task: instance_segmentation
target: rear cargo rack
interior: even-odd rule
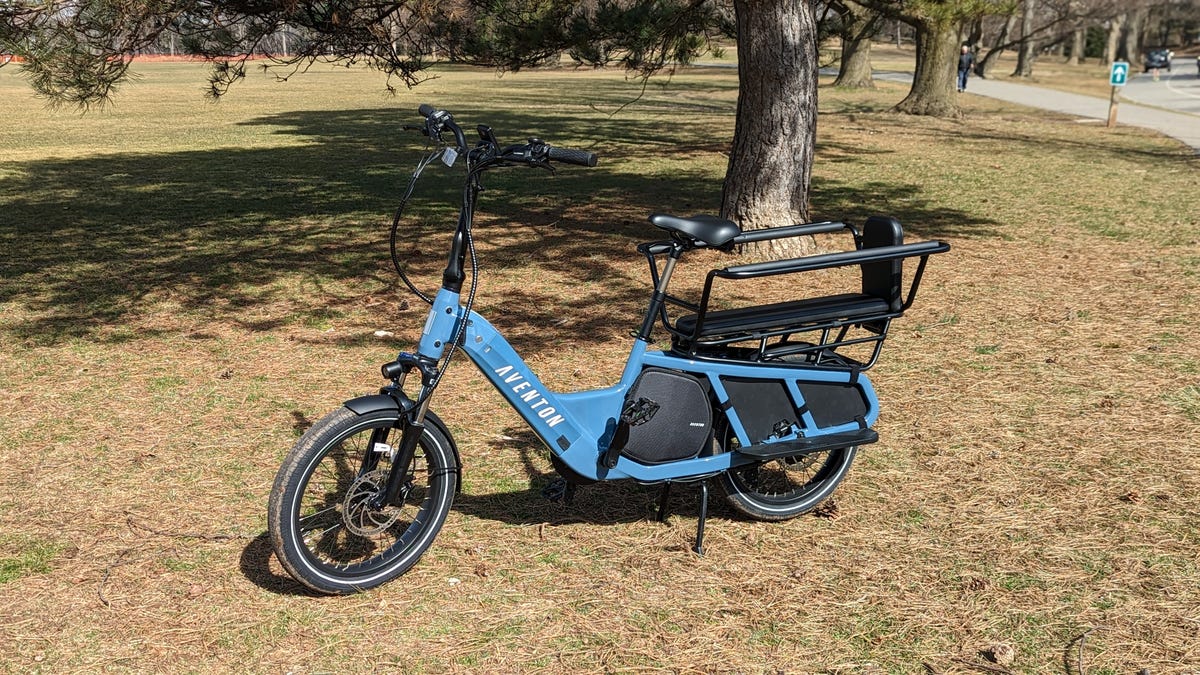
[[[901,224],[894,218],[875,216],[868,219],[861,232],[841,222],[826,222],[750,231],[736,237],[734,244],[806,235],[847,231],[853,235],[855,250],[821,254],[783,260],[736,265],[708,271],[699,302],[693,303],[668,294],[665,302],[690,312],[671,321],[665,303],[659,317],[664,328],[672,335],[672,350],[696,357],[713,356],[751,361],[785,360],[832,368],[866,370],[876,363],[892,319],[901,316],[914,302],[929,256],[950,250],[949,244],[938,240],[904,244]],[[723,310],[710,310],[716,280],[738,281],[859,265],[862,271],[861,287],[852,292]],[[638,246],[649,261],[653,279],[658,284],[657,256],[668,253],[670,242],[655,242]],[[909,258],[920,258],[906,293],[902,293],[902,260]],[[840,349],[859,344],[870,345],[869,357],[855,359]]]

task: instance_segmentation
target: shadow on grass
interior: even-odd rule
[[[49,159],[21,164],[0,181],[0,301],[29,309],[29,320],[7,326],[12,338],[34,344],[52,344],[68,338],[121,341],[150,334],[115,331],[153,306],[177,314],[232,323],[257,332],[292,324],[319,326],[365,298],[390,293],[398,286],[387,258],[387,224],[422,145],[402,138],[395,109],[305,112],[264,116],[246,124],[275,126],[295,144],[265,149],[231,148],[160,154],[121,153],[73,159]],[[604,159],[598,169],[565,168],[553,177],[523,168],[488,175],[477,239],[503,242],[504,249],[485,259],[487,269],[549,269],[577,282],[604,282],[605,312],[597,312],[595,298],[569,299],[548,290],[532,289],[526,297],[506,297],[504,325],[543,325],[553,317],[579,318],[558,331],[564,339],[586,339],[618,313],[635,322],[647,292],[647,280],[613,276],[608,256],[632,256],[635,242],[660,237],[643,219],[650,212],[712,213],[719,207],[720,181],[710,172],[672,170],[672,160],[722,148],[688,125],[644,124],[597,115],[543,115],[487,110],[458,117],[490,121],[503,141],[535,133],[553,141],[597,150]],[[923,202],[918,184],[850,186],[827,180],[817,183],[825,217],[854,219],[885,210],[912,224],[913,236],[992,236],[991,226],[960,211]],[[403,229],[398,247],[413,272],[431,287],[441,268],[462,172],[432,166],[419,190],[432,198],[412,206],[412,226]],[[839,161],[870,161],[870,152],[846,145],[837,149]],[[728,114],[699,106],[692,115]]]
[[[560,477],[555,471],[541,468],[546,462],[537,460],[544,452],[542,444],[532,432],[523,428],[508,428],[504,434],[510,439],[497,444],[501,447],[516,451],[529,482],[529,489],[479,495],[461,494],[456,497],[454,507],[457,511],[477,518],[517,525],[544,523],[555,525],[578,523],[611,525],[655,519],[662,485],[642,485],[629,480],[578,485],[570,502],[552,501],[543,494],[543,490]],[[699,517],[699,483],[679,483],[672,488],[667,513],[687,518]],[[710,480],[709,518],[736,519],[737,515],[725,507],[717,482]],[[472,468],[468,465],[463,469],[469,474]]]
[[[270,560],[273,554],[268,532],[264,532],[249,542],[239,558],[239,568],[245,578],[261,588],[275,594],[308,597],[320,597],[319,595],[297,582],[289,576],[274,573],[270,567]]]

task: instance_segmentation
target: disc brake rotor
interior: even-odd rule
[[[389,505],[382,508],[373,508],[370,501],[383,490],[386,484],[389,471],[382,469],[378,469],[361,476],[351,485],[342,504],[342,519],[348,530],[356,535],[364,537],[374,537],[384,532],[393,525],[400,515],[401,508]]]

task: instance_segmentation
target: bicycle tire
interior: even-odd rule
[[[376,411],[361,415],[342,407],[319,421],[300,438],[279,468],[268,504],[268,531],[276,557],[292,577],[308,588],[323,594],[348,594],[376,587],[403,574],[415,564],[433,542],[453,503],[459,472],[451,438],[440,423],[426,425],[411,465],[402,506],[373,510],[366,503],[380,489],[390,467],[390,458],[384,451],[371,471],[362,472],[364,453],[377,452],[380,439],[391,448],[399,444],[400,411]]]
[[[782,458],[729,469],[719,477],[729,503],[737,511],[756,520],[769,521],[781,521],[791,519],[814,509],[832,494],[847,474],[857,452],[857,446],[849,446],[803,456]]]

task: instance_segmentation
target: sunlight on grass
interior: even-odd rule
[[[420,89],[386,97],[379,73],[322,67],[282,84],[256,72],[217,105],[201,100],[202,64],[137,64],[140,75],[109,108],[84,115],[45,109],[10,68],[0,69],[0,96],[9,114],[0,132],[0,400],[0,573],[9,597],[0,670],[354,671],[369,666],[407,671],[600,672],[646,669],[945,672],[978,662],[981,646],[1005,640],[1017,648],[1014,672],[1044,670],[1088,627],[1088,672],[1200,668],[1190,652],[1197,595],[1200,405],[1191,327],[1200,322],[1198,159],[1176,142],[1133,128],[1082,127],[1067,119],[972,97],[964,120],[917,119],[887,112],[906,92],[885,82],[874,92],[822,90],[811,214],[856,223],[877,212],[897,215],[909,241],[947,238],[955,250],[930,264],[917,303],[896,323],[871,378],[883,401],[879,443],[864,449],[829,513],[771,525],[737,519],[714,493],[706,557],[689,553],[698,507],[697,486],[681,486],[667,523],[653,522],[655,489],[619,483],[582,487],[573,505],[547,504],[539,491],[554,477],[547,453],[466,361],[453,365],[432,407],[452,429],[466,466],[450,521],[421,563],[402,579],[371,593],[330,601],[305,596],[264,546],[265,506],[280,457],[302,432],[345,399],[379,390],[378,365],[414,345],[425,308],[398,284],[387,253],[390,218],[425,140],[400,128],[426,100],[451,110],[464,124],[490,123],[502,140],[532,137],[598,152],[600,167],[489,174],[476,228],[482,271],[479,305],[555,389],[601,387],[617,378],[650,286],[635,244],[661,236],[644,221],[648,212],[716,213],[734,121],[737,73],[729,68],[687,68],[645,90],[619,72],[547,69],[510,74],[446,67]],[[401,227],[397,250],[418,285],[429,292],[439,284],[461,171],[432,166]],[[819,275],[738,292],[763,303],[845,291],[845,279]],[[677,269],[678,289],[696,292],[721,254],[700,252]]]
[[[23,535],[7,535],[0,535],[0,551],[4,552],[0,560],[0,584],[9,583],[27,575],[47,573],[51,571],[50,563],[62,549],[61,545],[43,541]]]

